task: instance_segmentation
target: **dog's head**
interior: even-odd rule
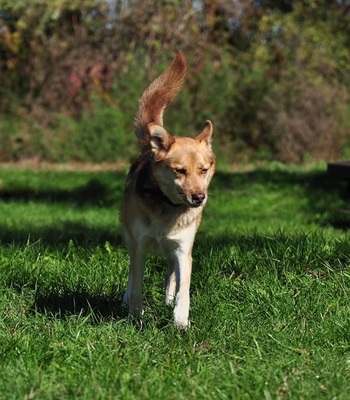
[[[168,198],[173,204],[184,204],[190,207],[197,207],[202,206],[206,203],[208,195],[207,189],[215,170],[215,158],[211,148],[211,141],[213,130],[211,121],[206,121],[203,131],[195,138],[171,136],[162,126],[152,123],[148,125],[151,148],[154,155],[154,174],[160,189]]]

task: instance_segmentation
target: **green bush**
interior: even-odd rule
[[[165,126],[171,133],[194,136],[201,131],[205,119],[212,119],[215,131],[215,151],[223,162],[234,163],[264,159],[291,162],[348,157],[350,145],[349,131],[350,121],[349,105],[350,83],[348,74],[350,37],[350,14],[344,10],[342,2],[331,0],[326,5],[321,2],[251,2],[244,7],[238,2],[197,2],[136,0],[132,2],[107,2],[103,0],[83,0],[63,1],[23,0],[15,2],[0,0],[0,72],[3,79],[0,88],[0,161],[33,158],[60,161],[78,160],[94,162],[126,160],[135,154],[135,141],[132,121],[139,97],[148,84],[167,66],[180,47],[188,60],[188,73],[183,91],[165,114]]]
[[[74,160],[86,162],[115,162],[127,160],[135,154],[135,140],[133,131],[132,116],[125,114],[116,104],[107,105],[97,99],[94,102],[93,112],[84,111],[79,119],[75,119],[60,115],[58,118],[58,124],[53,133],[47,140],[46,144],[48,151],[48,158],[57,161],[65,161]]]

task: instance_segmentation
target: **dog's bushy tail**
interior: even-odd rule
[[[140,98],[134,122],[135,126],[135,131],[141,152],[147,151],[150,147],[149,136],[147,125],[152,122],[157,124],[163,127],[163,114],[164,110],[168,104],[175,99],[183,84],[186,73],[186,61],[184,56],[180,50],[170,65],[157,79],[156,78],[144,92]]]

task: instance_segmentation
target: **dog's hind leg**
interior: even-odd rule
[[[123,305],[128,306],[129,314],[133,317],[140,318],[142,311],[143,296],[142,289],[143,278],[146,258],[145,252],[138,249],[132,249],[136,251],[131,251],[130,260],[130,266],[128,283],[126,291],[123,298]]]
[[[175,261],[173,256],[169,256],[168,259],[168,268],[166,278],[166,284],[165,301],[167,305],[172,305],[175,299],[176,289],[176,280],[175,265]]]

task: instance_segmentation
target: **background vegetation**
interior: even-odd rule
[[[166,123],[172,133],[193,134],[200,129],[206,117],[214,121],[216,133],[216,151],[228,162],[233,163],[256,159],[276,159],[288,162],[298,162],[320,159],[330,160],[350,156],[350,109],[349,105],[350,83],[350,2],[346,0],[283,0],[279,1],[161,0],[156,2],[149,0],[15,0],[0,0],[0,160],[7,161],[34,157],[39,160],[62,161],[78,160],[99,162],[124,160],[134,155],[132,121],[138,98],[144,88],[164,67],[180,47],[185,52],[189,65],[189,72],[185,87],[176,104],[166,116]]]

